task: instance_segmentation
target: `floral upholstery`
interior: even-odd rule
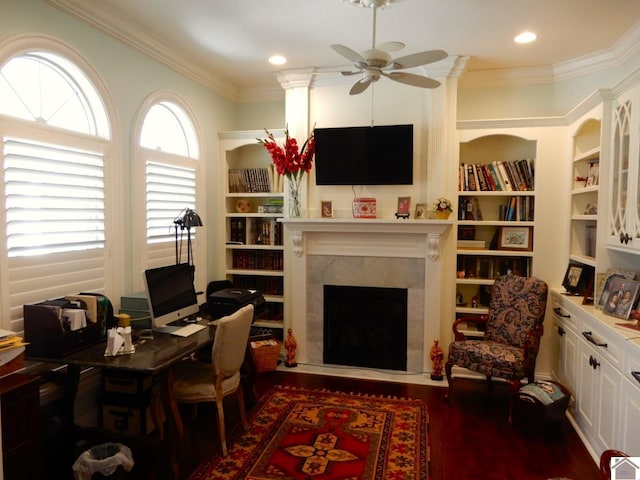
[[[450,346],[445,371],[451,388],[451,372],[453,365],[469,369],[485,375],[489,380],[493,377],[505,378],[513,383],[512,388],[516,387],[522,378],[528,377],[529,382],[533,380],[536,359],[539,347],[546,306],[548,287],[545,282],[534,277],[522,277],[510,274],[497,278],[492,288],[488,314],[483,318],[460,318],[454,324],[456,339]],[[483,340],[465,340],[463,335],[458,333],[457,327],[460,322],[480,322],[486,325]]]

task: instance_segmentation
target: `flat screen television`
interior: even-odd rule
[[[192,268],[185,263],[144,270],[144,276],[145,284],[152,322],[153,329],[158,330],[173,322],[179,322],[199,312],[199,306],[192,276]]]
[[[316,143],[315,162],[316,185],[413,185],[413,124],[405,125],[369,126],[327,128],[315,128],[314,133]]]

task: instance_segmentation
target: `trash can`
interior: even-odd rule
[[[108,477],[116,473],[120,466],[126,471],[131,471],[134,465],[134,462],[131,451],[127,446],[119,443],[107,443],[95,446],[83,452],[76,460],[72,467],[75,480],[90,480],[95,473]]]

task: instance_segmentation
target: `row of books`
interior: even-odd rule
[[[258,245],[283,245],[283,225],[274,219],[268,218],[257,218],[233,217],[229,219],[229,244],[234,244],[243,245],[247,244]]]
[[[229,169],[228,173],[229,193],[259,193],[282,192],[284,184],[284,177],[276,172],[274,165],[268,167],[252,168],[241,168]]]
[[[499,205],[497,215],[497,219],[501,221],[534,221],[534,198],[530,196],[515,196],[513,197],[508,197],[505,204]],[[478,221],[483,220],[483,218],[479,203],[479,199],[475,197],[459,197],[458,220],[473,220]]]
[[[282,271],[283,269],[283,251],[259,250],[233,250],[232,259],[233,269],[259,270]]]
[[[233,285],[238,288],[260,291],[263,295],[270,295],[279,296],[283,295],[283,284],[282,277],[256,276],[237,275],[233,275]]]
[[[520,160],[506,161],[495,161],[485,164],[468,164],[464,163],[459,166],[459,191],[530,191],[534,189],[534,172],[531,160],[525,159]]]

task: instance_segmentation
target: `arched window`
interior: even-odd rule
[[[148,101],[148,106],[143,118],[140,130],[139,148],[141,159],[135,163],[144,165],[146,237],[143,246],[147,259],[141,267],[146,268],[186,261],[186,246],[182,248],[186,232],[178,228],[175,222],[188,208],[201,214],[197,199],[197,187],[201,164],[199,160],[200,152],[197,130],[185,104],[178,98],[168,93],[158,94]],[[196,246],[195,238],[197,229],[192,229],[191,234],[192,243]]]
[[[10,325],[5,319],[1,327],[20,331],[23,304],[75,293],[81,290],[102,292],[105,287],[105,259],[107,203],[105,196],[105,156],[108,149],[110,135],[109,122],[103,102],[93,83],[82,69],[63,55],[40,49],[32,49],[3,60],[0,51],[0,140],[2,144],[0,155],[4,208],[2,212],[5,236],[1,249],[2,255],[3,290],[9,290]],[[7,313],[7,305],[3,303],[2,313]]]

